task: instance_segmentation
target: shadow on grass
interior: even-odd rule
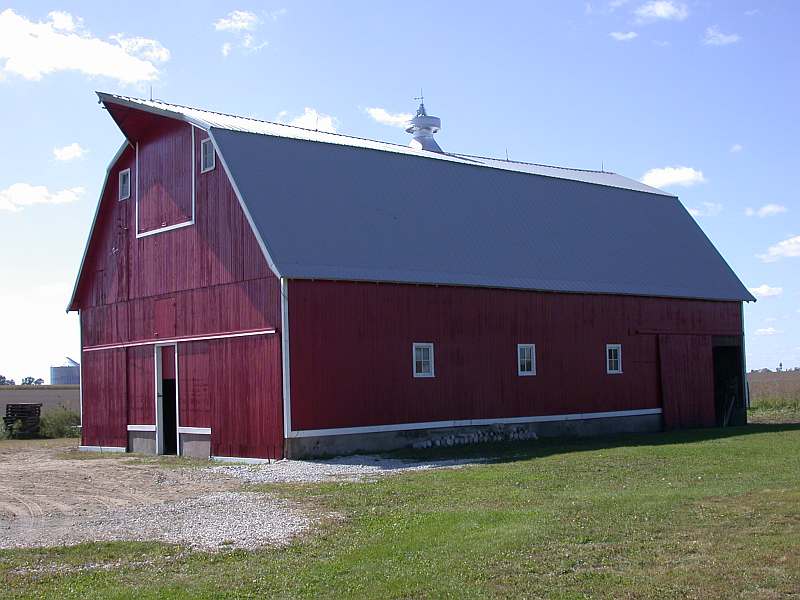
[[[800,431],[800,423],[770,423],[721,428],[689,429],[665,432],[608,435],[578,438],[554,437],[528,441],[488,443],[444,448],[418,449],[403,449],[387,454],[388,457],[423,462],[473,458],[492,463],[519,461],[561,454],[631,447],[654,447],[681,444],[687,444],[759,434]],[[358,457],[354,457],[353,464],[361,464]]]

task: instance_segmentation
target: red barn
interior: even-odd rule
[[[676,197],[613,173],[561,168],[443,152],[432,138],[440,123],[421,109],[409,130],[414,136],[411,148],[168,104],[101,93],[99,98],[126,138],[109,167],[69,309],[80,311],[83,448],[261,459],[399,447],[445,430],[524,428],[543,434],[583,434],[721,425],[745,421],[742,303],[753,299]]]

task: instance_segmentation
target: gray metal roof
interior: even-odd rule
[[[235,131],[247,132],[293,139],[304,140],[376,150],[406,155],[422,156],[430,159],[483,166],[510,171],[529,173],[593,183],[600,185],[645,191],[657,194],[672,195],[666,192],[612,172],[571,168],[497,159],[463,154],[434,152],[391,143],[320,131],[247,117],[227,114],[163,102],[158,100],[147,100],[98,92],[101,101],[155,113],[187,121],[206,129],[213,127]]]
[[[273,263],[282,277],[462,285],[572,292],[590,292],[726,300],[753,300],[749,293],[676,197],[571,180],[374,150],[211,127],[211,135]]]
[[[562,168],[465,155],[439,153],[152,101],[99,93],[102,101],[181,119],[208,129],[271,267],[282,277],[476,286],[571,292],[624,294],[722,300],[754,300],[676,197],[613,173]]]

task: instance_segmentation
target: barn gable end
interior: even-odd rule
[[[84,365],[84,446],[119,446],[131,432],[131,443],[144,447],[155,432],[158,399],[152,383],[155,379],[157,344],[177,344],[178,427],[187,431],[187,445],[197,437],[201,448],[205,430],[210,430],[210,453],[225,455],[229,453],[268,458],[282,453],[282,427],[280,385],[280,281],[270,269],[222,165],[202,174],[199,149],[208,132],[185,122],[131,110],[108,107],[127,138],[127,144],[110,167],[70,308],[80,311]],[[119,200],[119,172],[130,171],[130,198]],[[221,427],[238,439],[234,448],[213,432]],[[233,410],[239,417],[232,422],[229,416]]]

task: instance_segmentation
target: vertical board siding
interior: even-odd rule
[[[665,429],[711,426],[715,425],[715,409],[713,359],[711,337],[707,335],[659,335],[659,353],[663,400],[663,416]]]
[[[153,346],[126,347],[127,370],[126,374],[127,384],[127,424],[144,424],[155,425],[155,370],[154,351]]]
[[[292,424],[294,430],[450,420],[494,418],[656,408],[660,407],[657,331],[741,334],[739,303],[711,302],[587,294],[564,294],[469,288],[292,280],[289,284]],[[413,342],[435,343],[435,378],[413,378],[411,352]],[[516,344],[536,343],[536,377],[517,376]],[[610,376],[606,373],[605,344],[623,344],[623,374]]]
[[[269,268],[219,159],[213,171],[200,174],[200,143],[208,134],[195,128],[195,146],[191,147],[191,125],[136,111],[121,112],[109,109],[133,145],[139,141],[140,231],[187,221],[191,216],[191,159],[195,170],[195,224],[141,238],[136,237],[136,168],[134,147],[125,148],[109,173],[72,308],[81,310],[82,347],[272,328],[280,330],[280,283]],[[178,344],[181,425],[216,428],[211,441],[231,456],[282,457],[280,349],[271,342],[254,340],[248,343],[222,340],[215,344]],[[93,367],[107,351],[84,352],[89,370],[84,370],[84,387],[90,392],[84,403],[88,443],[126,445],[126,424],[154,424],[154,350],[152,345],[121,349],[121,367],[109,371]],[[131,199],[117,200],[119,170],[131,168]],[[216,425],[212,415],[225,413],[225,402],[247,422],[239,423],[233,417]],[[221,364],[237,375],[214,376]],[[216,440],[217,435],[234,438]]]
[[[140,171],[138,183],[139,204],[138,219],[138,228],[141,233],[189,221],[192,217],[192,186],[191,173],[192,163],[191,124],[160,118],[158,127],[148,132],[138,139],[139,165]]]
[[[259,458],[279,458],[283,456],[283,434],[280,359],[280,339],[278,334],[252,337],[181,343],[178,350],[179,361],[181,425],[212,428],[212,454],[220,456],[241,456]]]
[[[82,445],[127,447],[126,366],[126,354],[124,349],[113,349],[103,351],[82,353],[82,400],[83,404],[82,425]]]

